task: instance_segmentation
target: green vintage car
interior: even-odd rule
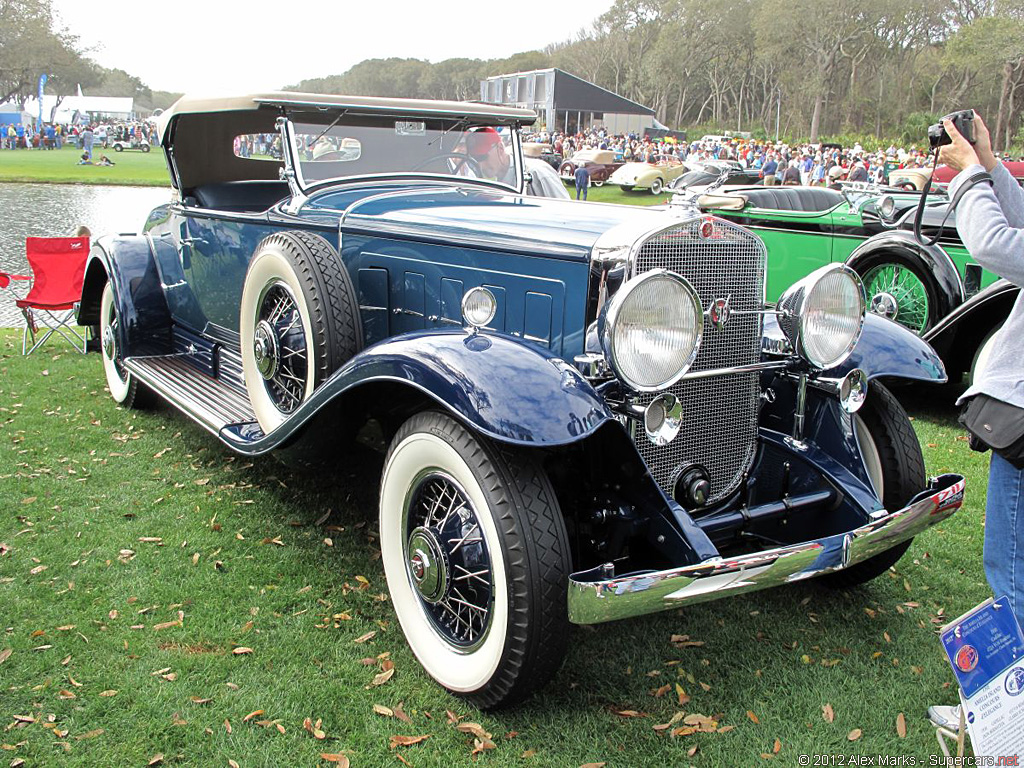
[[[864,282],[870,310],[901,324],[930,340],[942,353],[951,377],[972,372],[984,345],[1003,321],[1019,290],[1014,286],[996,292],[998,301],[988,291],[976,302],[973,297],[998,279],[973,260],[957,234],[954,214],[950,215],[938,244],[924,246],[913,237],[913,222],[920,196],[917,192],[881,188],[865,184],[849,184],[840,190],[803,186],[771,187],[755,186],[720,190],[700,197],[699,207],[752,229],[767,245],[769,264],[766,298],[774,302],[788,286],[826,263],[845,263],[857,271]],[[942,194],[928,197],[922,228],[924,238],[932,238],[946,213],[947,200]]]

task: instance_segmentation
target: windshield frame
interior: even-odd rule
[[[525,187],[525,165],[522,154],[520,130],[515,126],[476,117],[442,117],[447,126],[443,131],[432,131],[442,137],[456,130],[465,131],[470,128],[488,126],[508,131],[509,143],[503,145],[515,170],[515,180],[513,184],[487,178],[411,170],[390,171],[339,175],[321,179],[306,179],[303,173],[303,162],[297,127],[310,125],[309,112],[295,114],[289,110],[278,125],[281,132],[285,167],[281,175],[294,184],[297,191],[305,198],[324,187],[342,184],[404,180],[448,183],[462,186],[467,184],[522,194]],[[319,113],[324,128],[344,128],[346,112],[341,110],[331,113]],[[381,119],[402,122],[402,116],[395,114],[380,114]],[[417,122],[426,122],[427,118],[419,115],[407,118]]]

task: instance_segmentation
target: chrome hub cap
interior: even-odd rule
[[[483,642],[491,626],[494,580],[490,556],[477,515],[466,493],[454,479],[439,469],[430,469],[420,474],[413,483],[407,498],[404,517],[405,537],[404,555],[410,580],[420,600],[420,605],[433,630],[447,643],[461,651],[471,651]]]
[[[308,378],[312,373],[309,369],[306,335],[298,303],[289,286],[279,280],[267,285],[259,300],[252,349],[255,364],[264,381],[268,396],[278,410],[283,413],[291,413],[301,404],[306,394]]]
[[[112,326],[108,325],[103,328],[101,335],[101,341],[104,354],[109,360],[116,360],[116,343],[114,333]]]
[[[253,351],[257,368],[264,379],[272,380],[278,371],[279,359],[277,341],[273,327],[265,320],[261,320],[255,329]]]
[[[886,292],[882,292],[874,295],[871,300],[870,305],[870,311],[875,314],[894,320],[897,316],[899,307],[896,298],[891,294]]]
[[[414,584],[423,600],[433,604],[444,598],[450,579],[448,559],[433,530],[420,527],[413,531],[408,543],[408,551],[412,553],[409,559],[409,569]]]

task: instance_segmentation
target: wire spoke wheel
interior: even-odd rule
[[[864,276],[865,289],[869,297],[871,311],[891,319],[919,334],[927,329],[929,321],[929,299],[927,289],[920,277],[913,271],[900,264],[894,263],[886,263],[870,269]]]
[[[267,393],[274,405],[283,413],[290,413],[303,401],[309,373],[305,330],[297,302],[290,288],[283,281],[275,281],[266,288],[260,302],[254,337],[253,350],[256,366],[262,376]]]
[[[465,492],[451,476],[438,469],[432,469],[425,472],[412,488],[407,502],[405,527],[406,537],[405,553],[409,576],[421,602],[421,606],[436,632],[446,641],[459,648],[467,650],[477,647],[486,636],[491,622],[494,581],[490,556],[477,515]]]

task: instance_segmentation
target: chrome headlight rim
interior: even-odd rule
[[[799,356],[812,367],[818,370],[828,370],[841,364],[851,355],[862,335],[865,321],[867,304],[866,294],[861,278],[855,271],[845,264],[829,264],[816,270],[789,288],[778,301],[778,308],[784,313],[780,319],[780,326]],[[806,342],[808,335],[806,324],[808,317],[808,304],[814,288],[825,279],[837,273],[844,275],[855,286],[859,313],[856,331],[852,335],[850,341],[839,355],[828,361],[813,359],[807,348]]]
[[[635,392],[644,393],[660,392],[676,384],[692,366],[699,352],[703,338],[704,320],[704,310],[697,292],[690,282],[676,272],[662,268],[650,270],[625,282],[606,304],[600,320],[599,335],[602,350],[608,365],[618,380]],[[621,312],[631,294],[648,282],[656,279],[669,279],[683,289],[685,300],[690,301],[695,320],[695,330],[693,347],[685,361],[673,375],[653,384],[644,384],[633,380],[625,373],[617,358],[614,332],[617,326]]]

